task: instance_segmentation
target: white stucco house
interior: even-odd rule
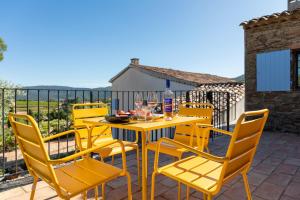
[[[112,78],[109,80],[112,85],[112,90],[115,91],[164,91],[166,84],[166,79],[169,79],[171,82],[171,90],[176,91],[185,90],[192,90],[204,84],[235,82],[231,79],[214,75],[198,73],[194,72],[189,72],[160,67],[153,66],[141,65],[138,58],[132,58],[130,64]]]
[[[166,86],[166,79],[170,80],[171,84],[171,89],[177,97],[185,94],[186,91],[195,90],[201,91],[230,92],[235,94],[231,96],[231,103],[235,105],[231,110],[231,118],[238,115],[244,111],[244,85],[234,84],[237,82],[229,78],[208,74],[184,71],[161,67],[141,65],[138,58],[132,58],[128,66],[110,79],[112,86],[112,104],[113,110],[119,109],[126,110],[133,109],[134,103],[134,93],[143,91],[146,100],[147,91],[158,91],[159,98],[161,99]],[[219,96],[217,101],[220,101]]]
[[[234,93],[234,98],[238,94],[239,103],[236,102],[236,99],[230,99],[231,104],[230,111],[230,121],[235,120],[240,113],[244,111],[244,85],[239,85],[232,79],[215,75],[192,72],[182,71],[164,67],[141,65],[138,58],[132,58],[128,66],[126,67],[109,80],[112,85],[112,111],[114,114],[116,110],[125,110],[134,109],[134,97],[137,92],[143,93],[145,100],[147,97],[147,91],[156,91],[161,102],[163,97],[163,92],[166,87],[166,80],[170,80],[171,85],[171,89],[175,94],[176,99],[179,103],[179,97],[186,96],[186,92],[193,90],[195,94],[199,91],[204,94],[205,102],[207,99],[207,91],[211,91],[213,94],[212,101],[216,108],[215,112],[218,113],[218,117],[214,120],[220,125],[224,124],[223,120],[225,120],[227,115],[226,106],[224,106],[227,102],[224,96],[214,96],[222,91]],[[168,130],[163,132],[163,134],[169,134]]]

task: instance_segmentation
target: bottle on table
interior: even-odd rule
[[[166,89],[164,93],[164,103],[163,101],[164,107],[163,105],[164,109],[164,114],[165,120],[169,121],[172,120],[173,116],[173,101],[174,95],[170,88],[170,80],[166,80]]]

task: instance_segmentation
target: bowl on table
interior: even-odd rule
[[[128,123],[130,120],[130,116],[126,115],[107,115],[109,116],[105,116],[105,120],[111,123]]]

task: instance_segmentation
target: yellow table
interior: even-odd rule
[[[141,142],[142,148],[142,199],[145,200],[147,199],[147,165],[146,144],[147,135],[150,131],[157,130],[163,128],[167,128],[177,126],[175,125],[186,124],[194,125],[197,123],[202,123],[200,122],[204,119],[196,117],[188,117],[176,116],[170,121],[166,121],[163,119],[158,120],[154,121],[144,122],[146,121],[134,121],[127,123],[120,124],[114,123],[110,123],[104,120],[105,121],[99,121],[99,119],[93,119],[85,120],[82,122],[91,124],[93,126],[99,126],[103,125],[108,126],[112,128],[116,128],[128,130],[137,131],[140,135],[141,133],[142,144]]]

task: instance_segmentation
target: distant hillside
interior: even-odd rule
[[[104,87],[92,88],[81,88],[75,87],[63,86],[51,85],[53,86],[45,85],[40,85],[36,86],[26,86],[21,88],[26,89],[38,89],[42,90],[40,89],[53,90],[111,90],[111,86]]]
[[[244,74],[242,75],[241,75],[237,77],[236,77],[232,79],[238,82],[245,82],[245,78]]]
[[[94,101],[95,100],[99,98],[109,98],[110,96],[110,92],[105,92],[106,91],[110,91],[111,87],[110,86],[106,87],[92,88],[80,88],[64,86],[55,86],[42,85],[38,86],[30,86],[22,87],[22,89],[28,89],[28,100],[33,100],[35,101],[39,99],[41,101],[47,101],[48,99],[51,101],[61,101],[67,99],[73,99],[78,98],[88,100],[92,97]],[[26,100],[27,96],[26,92],[21,93],[23,94],[18,95],[17,99],[20,100]]]

